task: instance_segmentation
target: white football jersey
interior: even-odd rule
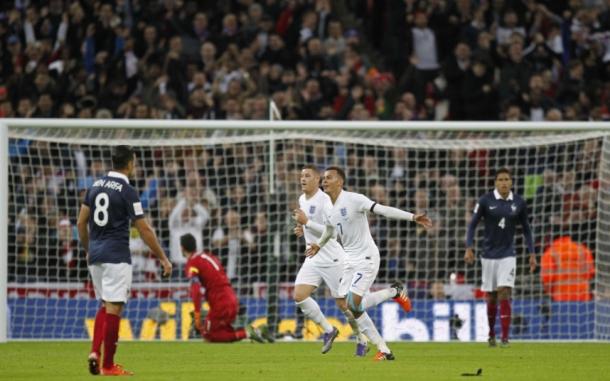
[[[324,228],[325,224],[324,219],[325,210],[332,208],[332,203],[329,196],[319,189],[309,200],[303,193],[299,199],[299,204],[300,208],[307,216],[310,220],[319,224]],[[314,257],[307,257],[306,260],[317,266],[324,267],[332,266],[342,262],[345,256],[345,252],[339,243],[335,239],[331,239],[327,243]],[[304,226],[304,236],[307,244],[316,243],[319,239],[321,235]]]
[[[367,213],[375,203],[367,197],[361,194],[352,192],[341,191],[335,203],[325,214],[325,224],[332,225],[340,238],[346,255],[346,260],[353,263],[366,260],[366,257],[379,257],[379,250],[371,235],[367,215]]]

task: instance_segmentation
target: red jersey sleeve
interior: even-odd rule
[[[200,313],[202,299],[201,290],[201,285],[199,276],[200,274],[200,269],[196,263],[193,259],[189,259],[185,267],[186,276],[190,281],[190,293],[194,306],[194,310],[196,314]]]

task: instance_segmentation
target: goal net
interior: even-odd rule
[[[221,258],[242,306],[236,325],[269,323],[273,330],[288,337],[319,338],[320,329],[297,316],[292,298],[294,278],[304,258],[305,243],[293,235],[292,209],[298,206],[300,170],[305,163],[322,169],[334,164],[346,169],[348,190],[364,193],[377,202],[410,211],[425,212],[433,219],[433,227],[426,231],[410,223],[393,221],[369,215],[371,231],[381,251],[381,264],[375,289],[399,280],[407,284],[415,309],[408,316],[393,302],[387,302],[369,311],[386,340],[486,341],[488,328],[479,261],[469,267],[463,261],[466,230],[477,198],[493,189],[493,172],[503,166],[513,172],[513,190],[526,199],[540,268],[531,274],[521,232],[517,230],[517,268],[511,338],[534,340],[610,340],[610,145],[603,129],[552,131],[504,124],[475,125],[413,124],[406,126],[380,123],[250,122],[164,122],[8,121],[8,242],[1,252],[6,252],[8,312],[0,320],[7,320],[9,339],[89,339],[97,307],[83,252],[77,239],[76,221],[85,190],[110,169],[111,146],[129,143],[137,148],[137,172],[133,181],[146,213],[175,268],[170,280],[160,279],[160,267],[133,228],[130,241],[133,262],[134,282],[121,324],[121,340],[186,340],[198,337],[192,328],[191,305],[178,238],[187,231],[196,237],[198,248],[212,251]],[[341,339],[348,340],[351,332],[325,286],[314,294],[330,321],[341,329]],[[478,226],[475,252],[481,254],[482,226]]]

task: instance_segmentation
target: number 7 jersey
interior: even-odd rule
[[[129,235],[130,221],[145,217],[137,192],[130,184],[127,177],[120,173],[111,171],[107,175],[98,180],[87,190],[83,204],[90,208],[89,222],[89,264],[98,263],[131,263],[131,257],[129,247]]]
[[[324,223],[333,226],[341,240],[346,256],[346,261],[352,263],[359,262],[379,256],[379,250],[372,237],[370,231],[367,213],[375,203],[367,197],[362,194],[344,191],[341,191],[337,199],[330,209],[325,210]]]

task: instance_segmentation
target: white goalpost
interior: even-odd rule
[[[200,339],[192,329],[188,288],[182,269],[184,261],[176,250],[176,238],[189,231],[197,236],[198,246],[213,251],[221,258],[242,305],[237,324],[268,322],[278,335],[298,336],[292,295],[294,278],[303,258],[304,244],[291,233],[294,226],[290,213],[300,196],[299,173],[304,164],[312,164],[321,169],[334,164],[346,169],[348,189],[364,193],[376,201],[404,209],[428,212],[436,224],[427,232],[406,224],[370,218],[371,230],[381,250],[381,267],[375,288],[399,280],[408,284],[415,310],[408,317],[391,301],[369,311],[386,340],[443,341],[484,341],[488,330],[480,284],[480,265],[467,266],[463,263],[465,230],[477,197],[493,189],[493,170],[506,166],[514,173],[514,189],[527,200],[541,271],[529,275],[521,233],[517,232],[518,273],[514,294],[512,336],[517,340],[610,340],[610,125],[606,123],[402,122],[284,121],[278,108],[271,101],[268,121],[86,120],[71,119],[0,119],[0,209],[3,213],[0,234],[0,340],[89,339],[96,306],[74,225],[85,188],[109,170],[110,147],[119,144],[133,144],[139,155],[134,183],[147,213],[176,269],[169,282],[159,279],[158,266],[134,231],[130,236],[135,281],[121,325],[121,340],[179,340]],[[325,312],[342,333],[339,340],[349,340],[350,330],[327,290],[321,288],[315,296]],[[319,338],[320,330],[308,321],[301,330],[306,340]],[[475,253],[482,252],[479,233]]]

